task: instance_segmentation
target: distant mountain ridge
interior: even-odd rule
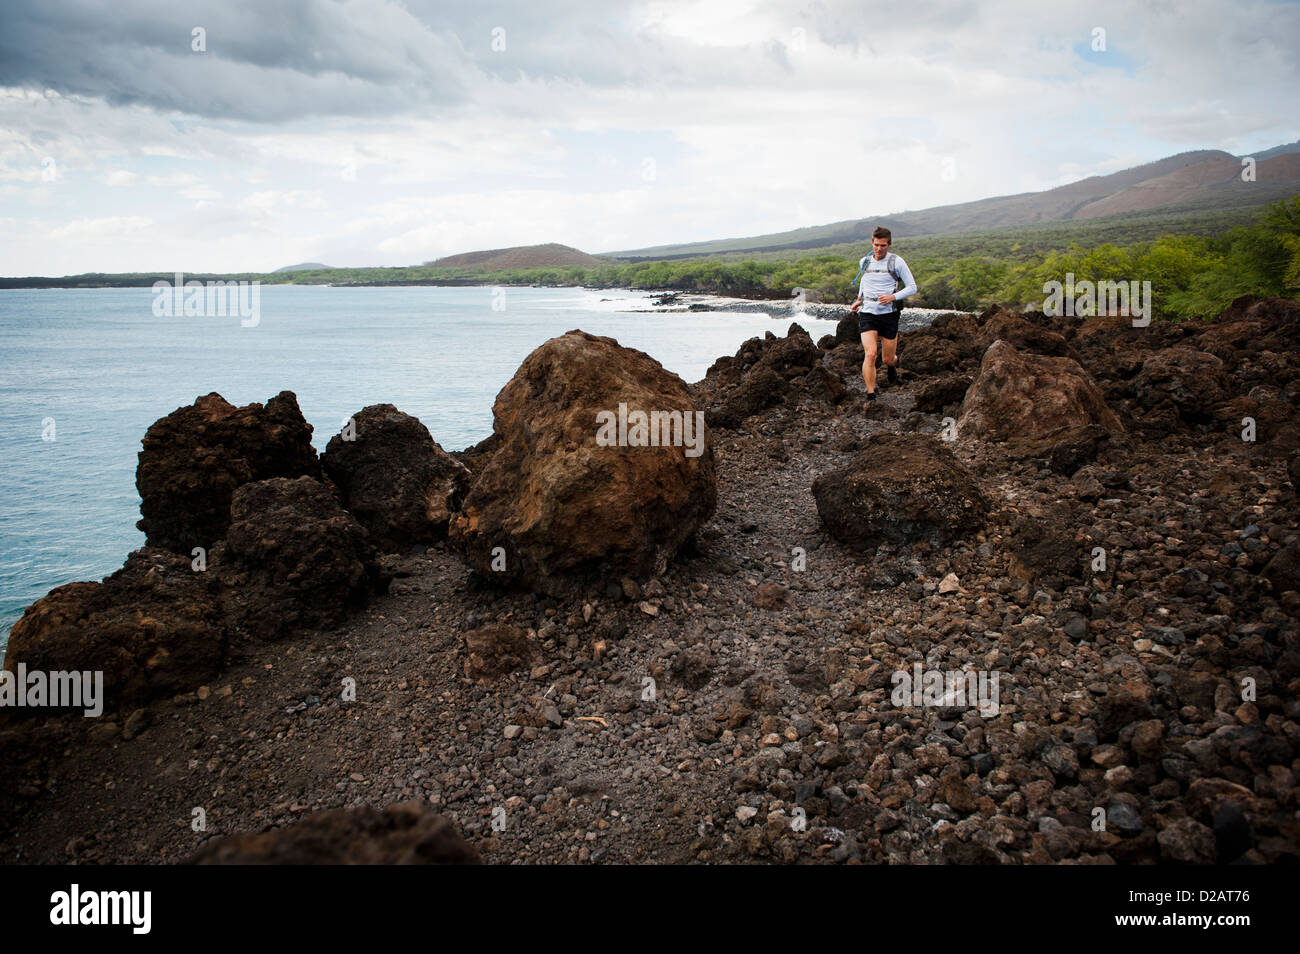
[[[932,208],[849,220],[757,236],[667,245],[602,253],[617,259],[663,259],[732,252],[775,251],[785,249],[814,249],[844,243],[867,242],[876,225],[888,226],[896,237],[977,232],[1022,225],[1076,221],[1143,210],[1202,211],[1262,205],[1300,193],[1300,145],[1299,141],[1250,154],[1255,161],[1255,182],[1242,181],[1243,158],[1218,150],[1190,151],[1103,176],[1094,176],[1049,190],[991,198]]]
[[[605,264],[605,260],[565,245],[554,243],[537,245],[510,247],[461,253],[426,262],[427,267],[463,267],[487,270],[576,265],[596,265]]]
[[[300,263],[300,264],[285,266],[275,269],[271,274],[285,273],[290,272],[313,270],[327,270],[335,267],[319,263]]]

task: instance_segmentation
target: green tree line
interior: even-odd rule
[[[1025,253],[1018,242],[1002,242],[994,251],[953,255],[943,246],[961,244],[960,240],[918,239],[914,255],[906,238],[896,241],[893,249],[906,258],[920,287],[912,302],[925,307],[977,310],[994,303],[1022,309],[1041,307],[1047,282],[1088,281],[1150,282],[1154,313],[1165,318],[1214,316],[1241,294],[1295,297],[1300,289],[1300,195],[1268,207],[1253,221],[1209,235],[1168,234],[1126,244],[1107,242],[1088,248],[1072,241],[1067,247]],[[809,300],[847,304],[857,293],[851,283],[865,249],[825,251],[800,257],[728,260],[709,258],[627,262],[598,265],[514,269],[490,272],[466,268],[340,269],[275,276],[295,282],[345,282],[576,285],[706,293],[758,298],[789,298],[804,288]]]

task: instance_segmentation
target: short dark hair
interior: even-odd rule
[[[890,241],[892,245],[892,234],[890,230],[882,226],[878,226],[873,230],[872,239],[883,238]]]

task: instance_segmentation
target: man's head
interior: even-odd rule
[[[892,242],[892,234],[890,230],[884,227],[876,227],[872,234],[872,244],[874,256],[878,259],[883,258],[888,251]]]

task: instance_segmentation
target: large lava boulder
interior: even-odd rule
[[[861,333],[859,329],[858,313],[848,311],[837,322],[835,337],[837,344],[861,343]]]
[[[1228,381],[1223,361],[1215,355],[1180,346],[1163,349],[1147,358],[1131,386],[1142,407],[1153,408],[1170,404],[1184,422],[1190,424],[1208,423],[1213,417],[1214,408],[1227,397]]]
[[[1222,403],[1214,408],[1214,420],[1222,423],[1223,431],[1232,443],[1240,442],[1244,418],[1249,417],[1254,421],[1256,429],[1256,448],[1272,457],[1288,459],[1300,449],[1300,429],[1297,425],[1295,404],[1281,399],[1276,390],[1268,387],[1253,388],[1249,394],[1236,397]]]
[[[1260,342],[1265,336],[1265,326],[1262,321],[1245,319],[1226,321],[1221,318],[1191,341],[1191,346],[1200,352],[1212,354],[1220,358],[1224,363],[1225,370],[1236,370],[1243,358],[1252,358],[1260,349]]]
[[[368,806],[318,811],[289,826],[258,833],[232,834],[209,841],[188,858],[186,863],[208,865],[372,865],[477,864],[482,860],[476,849],[465,841],[455,823],[416,799],[387,806],[382,812]]]
[[[142,441],[136,480],[142,515],[136,526],[146,534],[146,544],[189,555],[194,547],[208,547],[224,536],[230,521],[230,505],[233,492],[244,483],[275,477],[321,476],[319,463],[311,441],[312,428],[303,417],[293,391],[282,391],[263,405],[255,403],[236,408],[214,391],[156,421],[147,431]]]
[[[329,628],[341,622],[348,612],[363,605],[371,594],[385,592],[392,577],[378,564],[376,548],[370,543],[368,532],[340,505],[334,493],[319,481],[300,476],[296,479],[277,478],[245,484],[235,492],[231,506],[232,521],[226,539],[213,548],[211,558],[222,587],[223,608],[230,620],[256,639],[275,639],[301,628]]]
[[[839,376],[823,366],[823,353],[799,324],[792,323],[785,337],[777,337],[769,331],[764,338],[755,337],[745,342],[734,356],[724,356],[715,361],[703,380],[689,387],[699,405],[706,407],[706,420],[710,427],[737,428],[749,417],[778,404],[794,404],[804,399],[833,406],[843,399],[845,391]]]
[[[745,372],[739,383],[728,391],[722,402],[707,409],[706,420],[709,426],[733,429],[739,427],[743,421],[765,409],[780,403],[785,399],[790,389],[788,382],[769,366],[764,364],[757,364]]]
[[[1072,346],[1091,352],[1125,351],[1137,348],[1149,348],[1156,345],[1150,333],[1150,327],[1133,327],[1133,317],[1118,315],[1094,315],[1082,319],[1076,318],[1070,319],[1073,323]]]
[[[981,525],[989,505],[972,473],[932,436],[884,434],[874,436],[846,467],[820,476],[814,481],[813,492],[822,521],[835,538],[854,545],[877,545],[882,542],[907,542],[923,538],[939,546]]]
[[[758,363],[769,367],[784,378],[790,380],[801,376],[820,363],[822,354],[806,330],[797,323],[792,323],[785,337],[775,337],[765,340]]]
[[[716,478],[711,435],[682,380],[641,351],[621,347],[614,339],[572,330],[543,344],[528,356],[494,403],[494,429],[500,446],[480,473],[450,528],[450,539],[471,566],[486,578],[546,592],[562,592],[578,579],[603,580],[659,574],[680,546],[713,513],[716,503]],[[639,414],[673,416],[690,431],[639,427]],[[621,445],[617,431],[621,404],[625,426]],[[637,446],[653,436],[660,446]]]
[[[996,441],[1014,438],[1039,438],[1066,428],[1096,423],[1111,432],[1122,432],[1122,425],[1106,403],[1095,381],[1076,361],[1066,357],[1052,357],[1020,351],[1009,342],[999,339],[991,344],[985,353],[976,379],[965,396],[958,425],[962,434]]]
[[[994,341],[1001,339],[1010,342],[1020,350],[1051,356],[1068,357],[1079,360],[1080,356],[1067,342],[1063,335],[1033,323],[1020,314],[999,310],[984,321],[975,337],[976,343],[981,350],[986,350]]]
[[[919,375],[934,375],[957,371],[963,363],[965,356],[962,346],[935,334],[911,333],[899,335],[898,354],[899,365]],[[858,360],[859,367],[863,359],[860,354]]]
[[[390,404],[369,405],[355,415],[345,431],[331,438],[321,459],[322,468],[339,491],[345,508],[370,532],[372,541],[386,552],[406,552],[413,544],[434,542],[446,537],[448,522],[467,491],[471,477],[469,469],[443,450],[434,440],[424,424]]]
[[[1233,301],[1229,307],[1214,320],[1222,324],[1242,320],[1260,321],[1274,333],[1280,333],[1284,338],[1300,319],[1300,303],[1293,299],[1277,297],[1261,298],[1251,295],[1244,295]]]
[[[77,582],[59,586],[31,605],[12,629],[4,661],[4,668],[15,673],[20,662],[30,671],[102,671],[105,698],[111,708],[193,689],[221,670],[226,663],[228,643],[226,623],[221,614],[213,577],[190,559],[160,548],[144,547],[132,552],[123,567],[100,582]],[[32,714],[45,711],[14,707],[10,713]]]
[[[929,326],[912,330],[899,335],[897,344],[900,366],[914,373],[924,376],[948,374],[972,370],[982,350],[976,342],[979,330],[979,319],[972,315],[953,313],[946,313],[936,316]]]

